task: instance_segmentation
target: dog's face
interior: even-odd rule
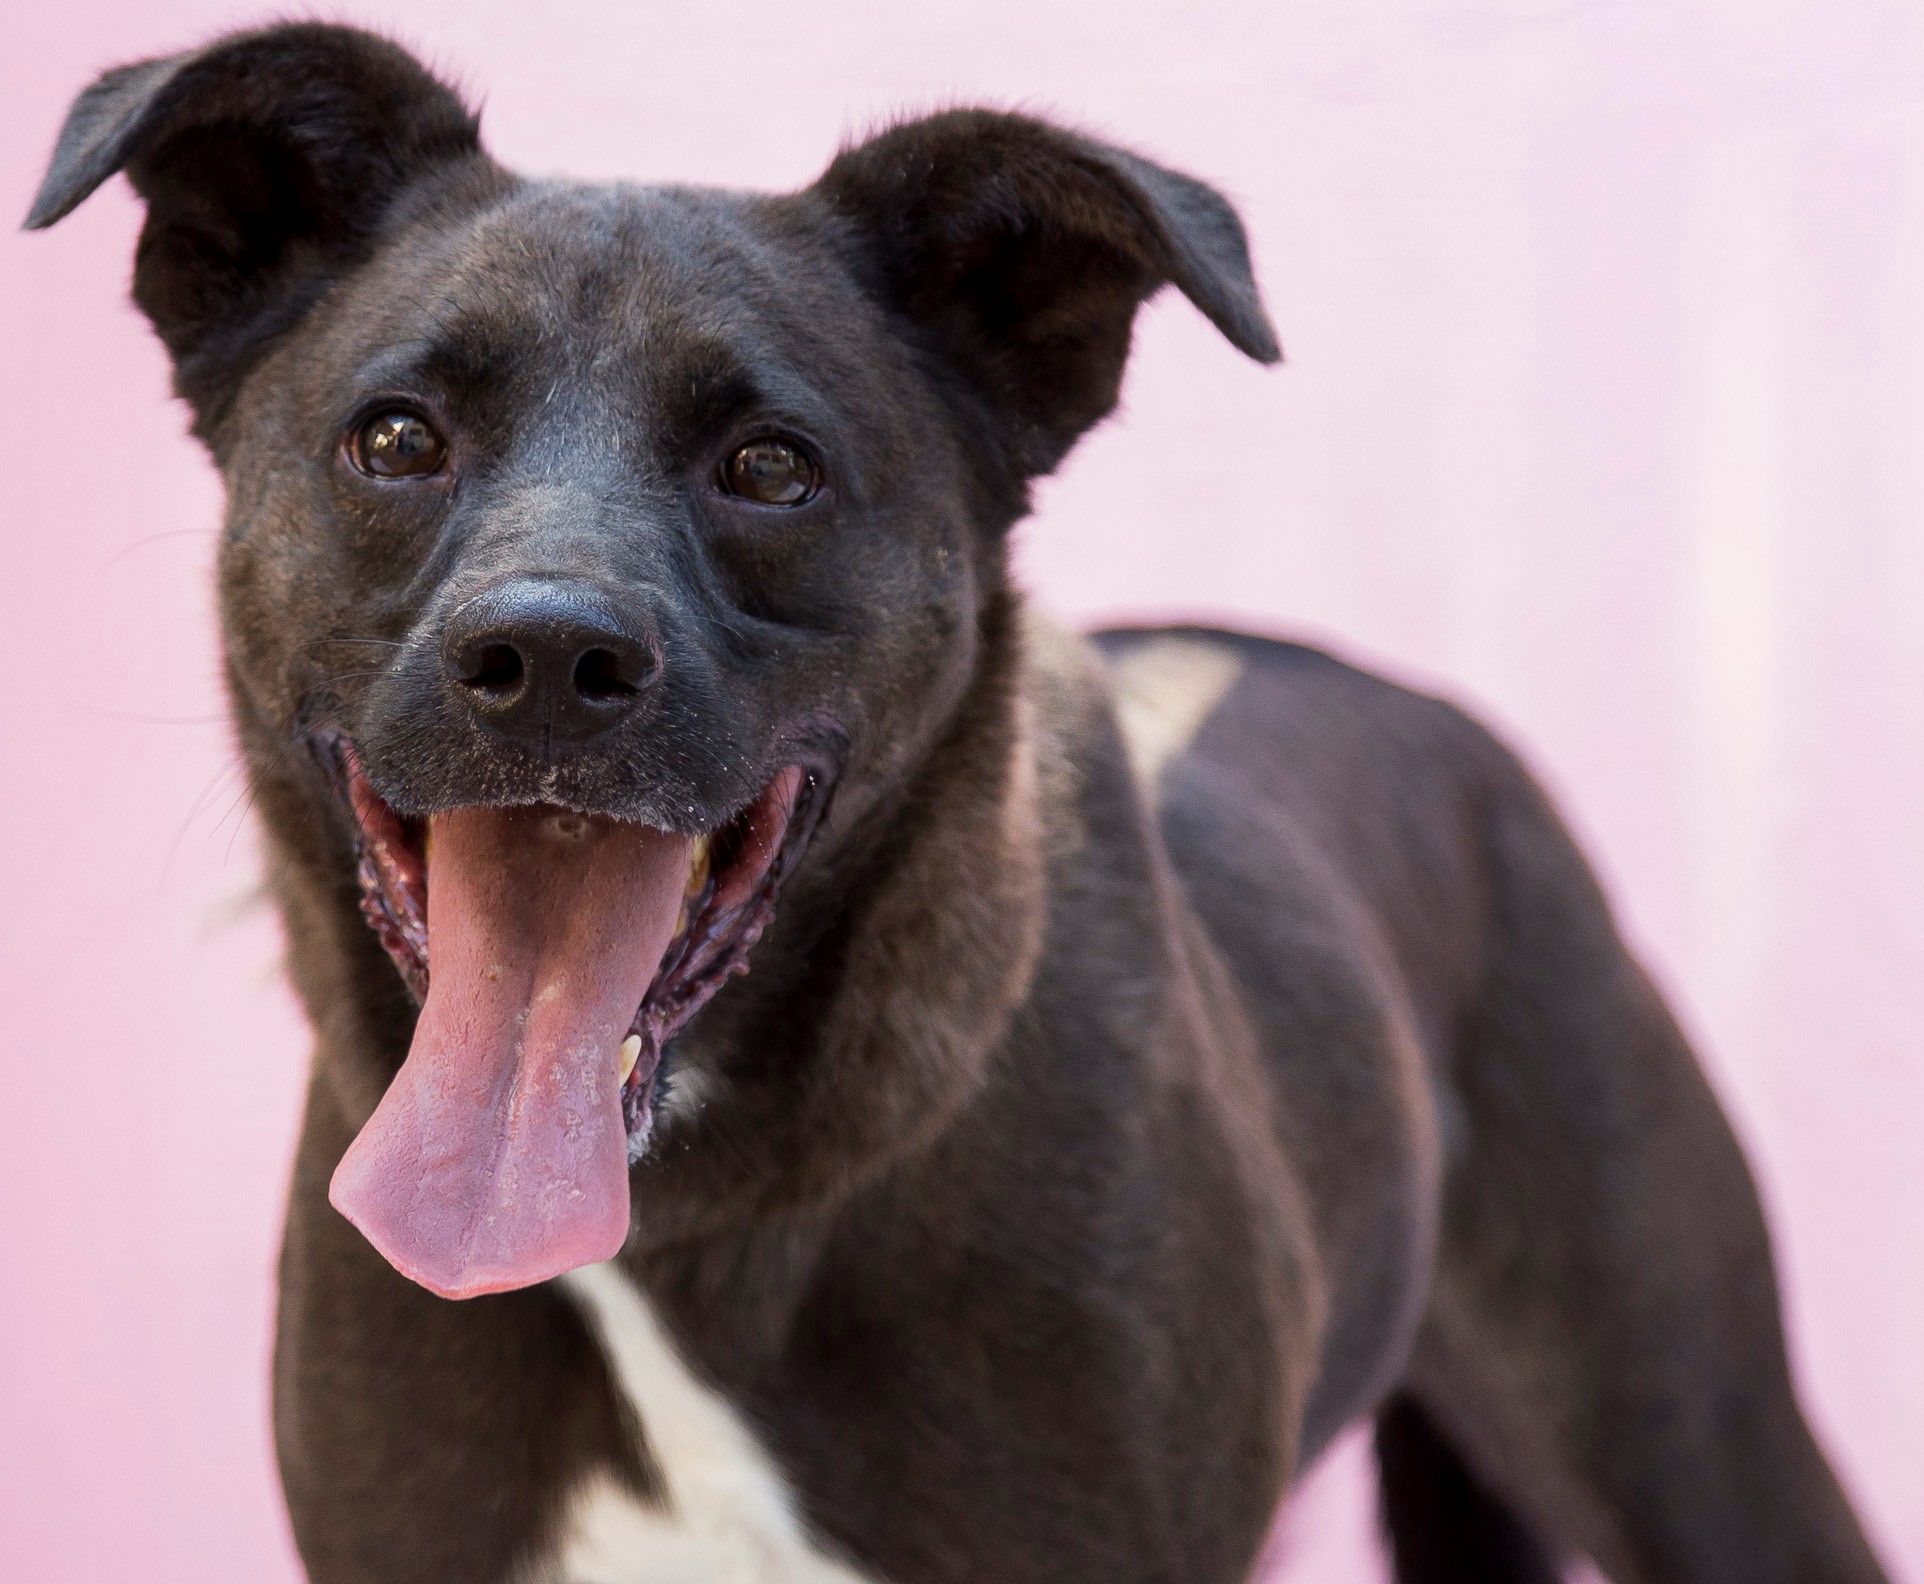
[[[366,916],[423,1004],[409,1056],[335,1177],[333,1199],[404,1272],[450,1295],[518,1286],[615,1251],[628,1230],[627,1163],[648,1145],[665,1044],[744,963],[792,870],[885,817],[981,673],[986,611],[1005,596],[1002,534],[1023,509],[1027,485],[1114,404],[1136,305],[1171,280],[1252,356],[1274,357],[1235,217],[1206,187],[1023,118],[963,111],[900,127],[840,156],[813,188],[776,197],[523,182],[488,161],[460,102],[398,49],[352,30],[295,25],[110,74],[76,104],[31,223],[49,224],[123,166],[150,203],[135,284],[229,484],[221,589],[234,702],[257,775],[303,760],[312,818],[352,833]]]
[[[236,673],[283,726],[336,730],[352,744],[368,783],[404,818],[470,805],[547,804],[699,834],[728,822],[799,752],[823,776],[849,772],[852,788],[884,783],[953,706],[971,667],[973,619],[995,567],[970,505],[980,494],[939,394],[797,200],[523,184],[491,174],[396,234],[275,350],[237,396],[229,470],[262,492],[260,514],[237,515],[225,555]]]

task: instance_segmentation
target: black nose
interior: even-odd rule
[[[661,669],[660,648],[650,623],[621,613],[595,590],[579,584],[527,578],[501,584],[461,606],[450,619],[443,640],[444,667],[451,684],[495,732],[544,749],[552,743],[577,743],[611,728],[635,707],[657,680]]]

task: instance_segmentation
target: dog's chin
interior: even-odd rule
[[[377,792],[344,736],[318,742],[353,821],[362,912],[421,1008],[408,1058],[336,1172],[330,1198],[401,1271],[441,1294],[462,1297],[525,1285],[616,1252],[628,1229],[627,1167],[646,1154],[670,1076],[663,1058],[671,1039],[733,975],[743,973],[822,812],[831,774],[825,762],[787,762],[732,816],[694,835],[542,801],[457,807],[405,818]]]

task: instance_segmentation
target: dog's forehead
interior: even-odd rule
[[[672,319],[677,309],[744,287],[754,256],[750,199],[705,190],[547,183],[531,185],[474,218],[452,259],[448,287],[460,297],[494,313],[520,311],[552,324],[591,323],[601,330],[645,332],[649,325]]]
[[[378,263],[373,293],[384,311],[373,335],[391,345],[453,346],[583,367],[644,367],[746,341],[760,343],[811,323],[845,283],[820,254],[768,222],[769,199],[712,190],[533,182],[464,220],[421,222],[398,237]]]

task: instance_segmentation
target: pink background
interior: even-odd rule
[[[484,100],[493,150],[528,170],[782,187],[809,179],[839,141],[901,111],[976,99],[1055,112],[1215,180],[1242,203],[1290,364],[1266,373],[1240,360],[1177,300],[1145,314],[1124,413],[1073,457],[1020,541],[1027,582],[1065,614],[1211,614],[1314,636],[1473,704],[1527,749],[1590,844],[1632,931],[1675,996],[1765,1180],[1806,1399],[1897,1573],[1924,1579],[1924,350],[1924,12],[1875,0],[1150,5],[1147,1],[661,5],[414,2],[376,10]],[[206,582],[219,489],[167,395],[161,352],[124,296],[137,209],[118,182],[51,235],[0,237],[8,481],[0,559],[0,629],[13,682],[0,691],[6,854],[0,978],[7,1019],[0,1115],[0,1576],[38,1580],[274,1581],[295,1575],[269,1459],[265,1388],[273,1253],[307,1038],[276,972],[276,926],[254,900],[255,843],[220,715]],[[0,213],[23,214],[67,100],[101,67],[196,42],[257,6],[7,0],[0,49]],[[1355,1580],[1369,1525],[1361,1446],[1352,1439],[1315,1476],[1284,1531],[1284,1577]]]

